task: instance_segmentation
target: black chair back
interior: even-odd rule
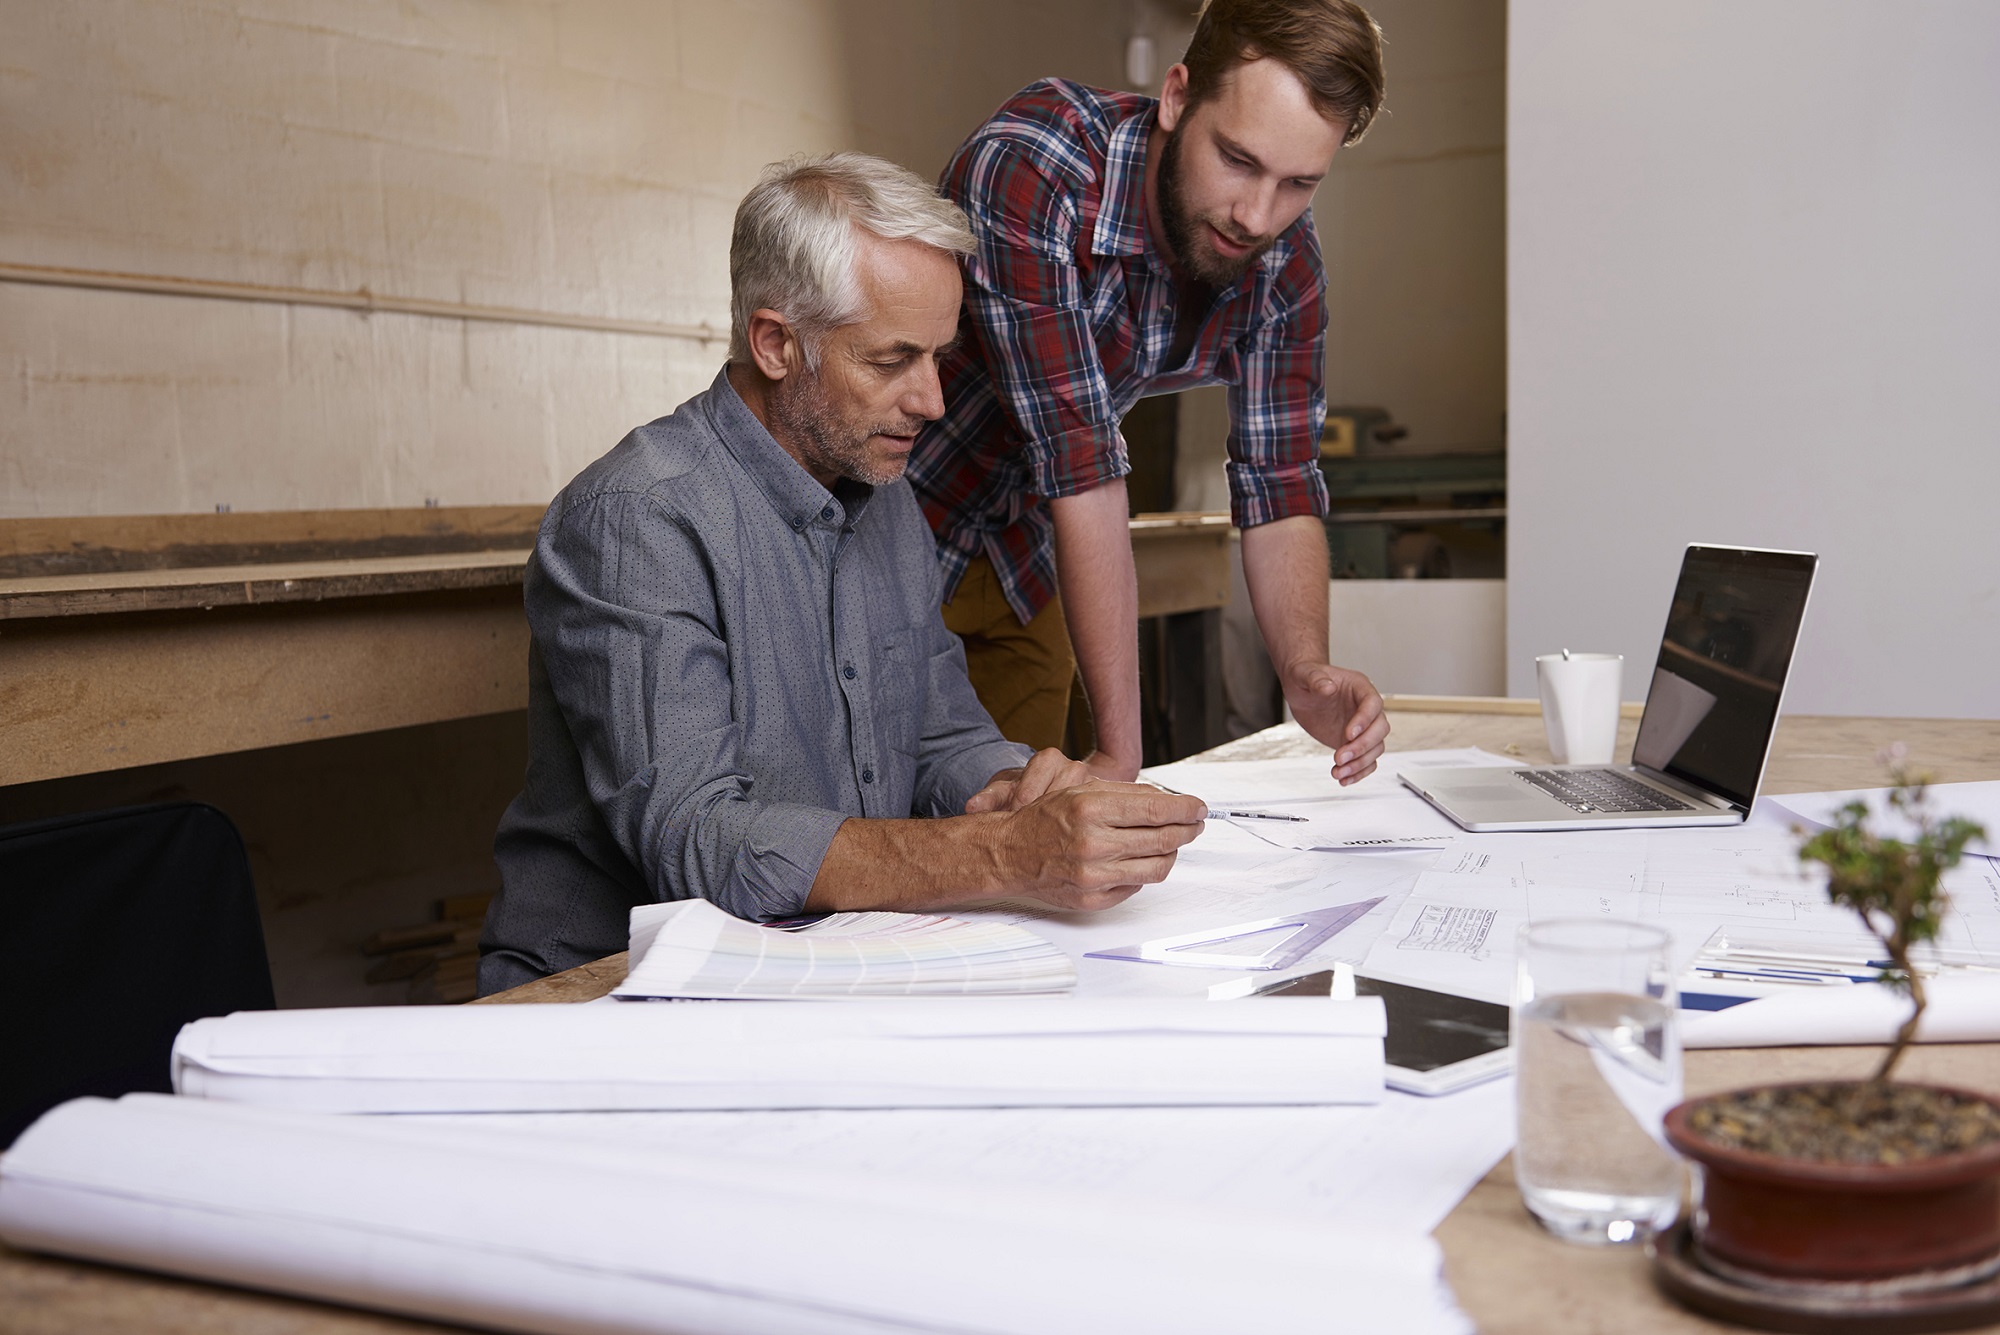
[[[9,1145],[41,1112],[72,1097],[170,1090],[169,1053],[179,1027],[197,1018],[275,1006],[274,995],[253,885],[241,838],[223,813],[199,803],[173,803],[84,814],[0,828],[0,1148]]]

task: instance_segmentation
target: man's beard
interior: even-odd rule
[[[1210,287],[1227,288],[1241,278],[1267,251],[1275,238],[1268,238],[1241,257],[1232,260],[1215,251],[1201,231],[1206,225],[1191,216],[1181,193],[1181,136],[1178,128],[1167,136],[1160,160],[1157,185],[1162,225],[1175,259],[1186,273]],[[1225,233],[1233,241],[1243,240],[1232,233]]]
[[[923,426],[923,419],[906,418],[896,422],[863,428],[842,420],[828,400],[814,372],[805,371],[785,379],[770,405],[773,424],[798,451],[809,469],[830,473],[873,486],[886,486],[899,480],[907,468],[907,457],[888,462],[872,462],[868,456],[867,441],[876,434],[911,436]]]

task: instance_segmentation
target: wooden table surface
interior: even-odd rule
[[[1514,1188],[1510,1161],[1502,1161],[1437,1229],[1453,1290],[1484,1335],[1689,1335],[1738,1329],[1687,1313],[1656,1294],[1642,1255],[1631,1249],[1591,1249],[1560,1243],[1542,1232],[1524,1212]],[[214,1332],[218,1335],[370,1335],[457,1329],[0,1249],[0,1328],[14,1335],[83,1335],[87,1332]],[[1782,720],[1764,791],[1775,794],[1879,785],[1883,777],[1877,753],[1895,741],[1906,744],[1912,764],[1942,782],[2000,778],[2000,722],[1793,717]],[[1394,751],[1475,745],[1535,762],[1549,760],[1534,702],[1405,698],[1391,700]],[[1686,1056],[1686,1088],[1691,1096],[1765,1080],[1866,1074],[1879,1051],[1868,1047],[1690,1051]],[[1906,1058],[1903,1074],[2000,1093],[2000,1044],[1923,1045]],[[490,1001],[580,1001],[603,995],[624,976],[620,955],[509,992]],[[1294,731],[1275,729],[1216,749],[1215,759],[1247,759],[1324,750]],[[1637,713],[1629,709],[1620,738],[1621,755],[1629,754]]]

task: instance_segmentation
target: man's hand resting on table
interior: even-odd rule
[[[1094,778],[1085,765],[1045,749],[1020,770],[1002,771],[968,802],[965,816],[938,820],[847,819],[834,834],[804,907],[808,912],[872,909],[926,911],[1006,897],[1027,897],[1070,911],[1108,908],[1169,874],[1179,849],[1201,833],[1208,809],[1199,799],[1136,783],[1116,783]]]
[[[1296,663],[1282,675],[1285,698],[1302,729],[1336,753],[1332,775],[1343,787],[1364,778],[1377,767],[1390,729],[1380,694],[1364,674],[1324,663]]]

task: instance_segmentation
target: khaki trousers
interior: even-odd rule
[[[1024,626],[1003,595],[996,573],[985,556],[970,563],[954,594],[942,609],[946,626],[963,640],[971,685],[1005,738],[1038,749],[1063,746],[1076,665],[1059,598],[1053,600]]]

